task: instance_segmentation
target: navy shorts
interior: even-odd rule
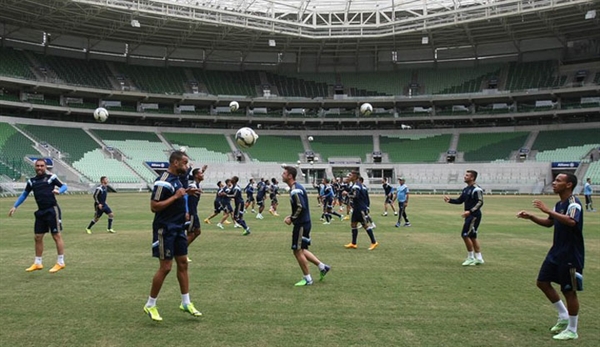
[[[293,250],[304,249],[308,249],[308,247],[311,243],[310,234],[311,228],[311,224],[312,223],[308,222],[303,224],[294,224],[293,227],[292,240],[292,244],[291,249]]]
[[[570,264],[564,264],[560,265],[551,262],[545,259],[541,267],[538,276],[537,281],[544,282],[553,282],[559,284],[562,292],[569,291],[573,291],[575,287],[577,291],[583,290],[583,283],[582,268],[575,267]]]
[[[333,206],[333,198],[331,197],[325,197],[323,200],[323,207],[327,209],[331,209]]]
[[[215,201],[214,204],[214,213],[218,214],[219,213],[223,210],[223,207],[221,203],[217,201]]]
[[[112,211],[108,205],[106,204],[104,204],[102,209],[100,209],[98,208],[98,204],[94,204],[95,212],[95,218],[100,218],[103,214],[107,214],[108,215],[112,213]]]
[[[187,223],[186,221],[186,230],[189,232],[200,229],[200,225],[199,218],[197,214],[190,214],[190,219]]]
[[[355,223],[355,222],[363,224],[368,224],[367,218],[366,218],[368,214],[366,211],[361,211],[354,209],[351,216],[351,223]]]
[[[246,202],[249,203],[254,202],[255,200],[253,195],[247,195],[247,197]]]
[[[478,229],[481,219],[481,214],[476,214],[478,215],[471,215],[466,218],[465,219],[461,233],[461,237],[468,237],[472,239],[476,239],[478,234]]]
[[[222,210],[227,213],[231,213],[233,210],[233,209],[230,202],[229,202],[222,204]]]
[[[257,196],[257,198],[256,202],[259,206],[263,206],[264,204],[264,195],[262,196]]]
[[[55,206],[42,210],[37,210],[34,214],[35,218],[34,233],[37,234],[43,234],[48,232],[55,233],[62,231],[61,215],[61,211],[59,206]]]
[[[153,227],[153,235],[152,252],[153,256],[163,260],[170,260],[177,256],[186,256],[188,252],[187,236],[186,235],[185,230],[182,226],[172,225],[166,226],[162,225]]]
[[[392,198],[391,198],[388,196],[386,196],[385,200],[385,204],[392,204]]]

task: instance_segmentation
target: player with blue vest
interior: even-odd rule
[[[409,196],[410,191],[408,187],[405,183],[405,179],[401,176],[398,180],[399,185],[395,188],[394,193],[395,198],[394,199],[398,201],[399,210],[398,211],[398,220],[394,227],[400,227],[402,219],[403,217],[405,221],[404,227],[410,227],[411,225],[407,217],[406,210],[408,206]]]
[[[46,233],[50,232],[56,244],[58,257],[57,262],[48,272],[55,273],[65,268],[64,255],[64,242],[61,235],[62,228],[61,211],[56,199],[55,195],[61,194],[67,191],[67,185],[61,182],[59,178],[54,174],[47,173],[47,167],[45,159],[37,159],[34,164],[35,168],[36,176],[28,179],[25,189],[14,205],[10,210],[8,216],[11,217],[15,213],[17,209],[27,198],[30,192],[33,192],[38,208],[34,214],[35,218],[34,230],[35,250],[35,258],[34,263],[24,271],[30,272],[43,269],[42,257],[43,251],[43,239]]]

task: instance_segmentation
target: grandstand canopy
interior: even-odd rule
[[[294,55],[311,54],[340,57],[395,52],[401,55],[414,49],[427,50],[432,54],[418,53],[426,58],[438,59],[437,55],[450,58],[473,57],[485,55],[499,55],[508,50],[525,51],[550,49],[567,46],[578,40],[595,39],[600,38],[600,19],[589,16],[589,11],[600,10],[597,0],[545,0],[527,1],[505,0],[387,0],[307,0],[301,1],[279,0],[0,0],[0,34],[3,39],[33,40],[41,44],[57,44],[67,36],[85,39],[75,44],[89,50],[101,50],[107,42],[128,43],[126,54],[134,52],[144,46],[163,46],[166,58],[177,49],[203,49],[203,59],[227,51],[240,53],[236,60],[246,60],[249,52],[259,52]],[[23,31],[31,28],[47,34],[41,35]]]

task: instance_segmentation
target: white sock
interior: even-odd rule
[[[42,265],[42,257],[35,257],[34,263],[38,265]]]
[[[468,253],[468,258],[470,259],[474,258],[474,253],[475,252],[471,251],[469,252]]]
[[[318,264],[319,271],[320,270],[324,270],[325,268],[325,264],[321,262],[321,263]]]
[[[156,304],[157,298],[153,298],[149,296],[147,302],[145,306],[148,307],[152,307],[156,306]]]
[[[57,259],[57,263],[61,265],[64,265],[65,264],[64,259],[64,254],[62,255],[58,255]]]
[[[479,260],[483,260],[481,252],[477,252],[476,254],[475,252],[475,258]]]
[[[574,332],[577,332],[578,319],[578,315],[574,315],[576,316],[569,316],[569,322],[568,327],[567,329]]]
[[[187,294],[181,294],[182,299],[182,303],[183,305],[187,305],[191,303],[190,298],[190,297],[189,293],[185,293]]]
[[[553,304],[556,309],[557,309],[558,313],[559,319],[568,319],[569,317],[568,311],[563,302],[561,301],[563,300],[560,300],[554,303]]]
[[[312,278],[310,274],[303,276],[303,278],[308,282],[312,282]]]

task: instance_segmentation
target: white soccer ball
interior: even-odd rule
[[[312,142],[314,139],[312,136],[308,136],[308,141]]]
[[[184,153],[187,151],[187,147],[185,146],[180,146],[179,148],[179,152],[180,151]]]
[[[233,112],[238,110],[239,108],[239,103],[236,101],[231,101],[229,105],[231,111]]]
[[[100,107],[96,109],[93,114],[95,120],[99,122],[105,122],[107,119],[109,115],[108,110],[102,107]]]
[[[256,134],[254,130],[248,127],[243,127],[238,130],[235,136],[235,139],[237,143],[240,147],[247,148],[252,147],[256,142],[259,136]]]
[[[369,116],[373,111],[373,106],[369,103],[363,103],[360,107],[360,113],[365,116]]]

